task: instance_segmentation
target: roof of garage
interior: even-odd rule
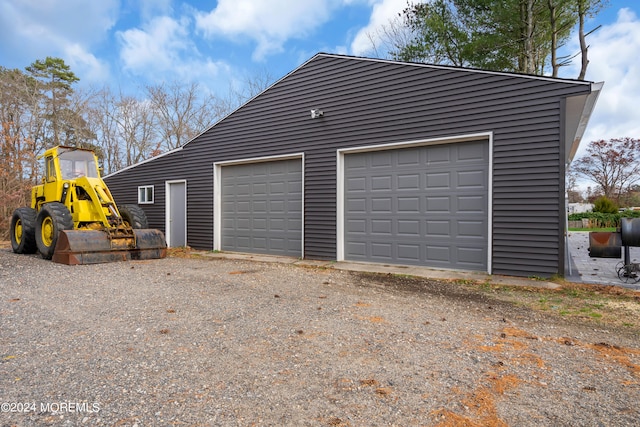
[[[411,67],[420,67],[432,69],[451,70],[456,70],[465,72],[539,80],[543,81],[564,82],[590,87],[590,93],[585,95],[570,96],[566,98],[567,102],[566,115],[564,119],[565,139],[566,143],[565,152],[565,163],[570,163],[576,153],[595,105],[600,92],[603,86],[603,82],[596,83],[583,80],[555,78],[544,76],[476,69],[442,65],[395,61],[391,60],[324,53],[320,52],[272,84],[267,88],[194,137],[182,146],[136,164],[124,168],[108,175],[112,176],[139,165],[181,150],[202,135],[223,122],[237,111],[290,76],[294,74],[303,67],[319,58],[336,58],[367,62],[399,64]]]

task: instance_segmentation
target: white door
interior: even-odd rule
[[[187,246],[186,229],[186,181],[175,181],[173,182],[167,182],[167,238],[168,246],[173,247]]]

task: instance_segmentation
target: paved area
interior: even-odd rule
[[[618,264],[623,262],[623,258],[591,258],[588,251],[589,245],[589,232],[569,232],[569,248],[572,261],[570,272],[568,267],[565,276],[568,280],[576,282],[622,286],[636,290],[640,290],[640,282],[636,283],[634,279],[630,278],[626,283],[622,281],[618,278],[617,269]],[[630,254],[631,262],[636,263],[640,262],[640,248],[630,247]],[[624,249],[622,256],[624,258]]]
[[[556,283],[541,280],[452,270],[439,270],[421,267],[348,262],[301,260],[297,258],[266,255],[233,253],[227,252],[219,253],[199,252],[205,256],[233,259],[247,259],[265,262],[278,262],[355,271],[396,274],[402,274],[444,280],[469,280],[501,284],[518,285],[553,289],[560,287]],[[620,280],[617,275],[616,265],[623,259],[591,258],[588,251],[589,244],[588,237],[589,232],[569,232],[569,246],[571,258],[571,264],[567,264],[565,279],[574,282],[621,286],[640,291],[640,284],[631,279],[626,283]],[[631,261],[636,263],[640,261],[640,248],[631,248]]]

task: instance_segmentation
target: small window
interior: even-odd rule
[[[153,204],[154,202],[154,186],[141,186],[139,187],[138,188],[138,203],[141,204]]]
[[[50,156],[46,158],[46,178],[47,182],[51,182],[56,180],[56,173],[55,169],[54,158]]]

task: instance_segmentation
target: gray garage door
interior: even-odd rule
[[[222,250],[292,256],[300,257],[302,253],[302,166],[301,159],[286,160],[227,166],[222,167],[221,173],[222,203]]]
[[[345,155],[345,258],[349,260],[403,264],[481,271],[487,271],[488,211],[488,142],[478,141],[349,154]]]

